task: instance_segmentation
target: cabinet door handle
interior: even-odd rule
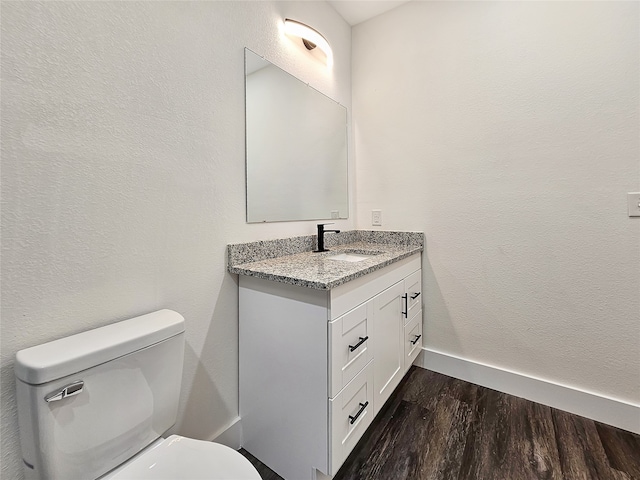
[[[368,405],[369,403],[367,400],[364,404],[360,403],[359,404],[360,408],[358,412],[357,412],[355,416],[349,416],[349,420],[350,424],[353,424],[357,419],[364,411]]]
[[[408,294],[404,294],[402,297],[404,300],[405,305],[404,307],[404,311],[402,311],[402,313],[407,319],[408,311]]]
[[[410,342],[414,345],[415,345],[421,337],[421,335],[417,335],[415,339]]]
[[[416,299],[419,295],[420,297],[421,292],[418,292],[413,295],[411,297],[412,300]]]
[[[358,348],[360,346],[366,341],[368,340],[369,336],[364,336],[366,337],[359,337],[359,341],[355,346],[349,345],[349,351],[352,352]]]

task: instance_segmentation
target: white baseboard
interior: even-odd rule
[[[446,375],[562,410],[598,421],[621,429],[640,434],[640,406],[578,389],[525,375],[424,348],[414,364],[421,367]]]
[[[241,418],[238,416],[227,425],[214,434],[210,439],[211,441],[222,444],[237,450],[242,447],[242,433]]]
[[[327,475],[316,469],[313,469],[312,475],[313,474],[312,478],[315,480],[332,480],[333,477]]]

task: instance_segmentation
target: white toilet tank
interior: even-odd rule
[[[23,350],[17,353],[15,367],[19,426],[26,479],[96,479],[125,461],[165,433],[176,421],[181,384],[184,348],[184,318],[170,309],[155,312]]]

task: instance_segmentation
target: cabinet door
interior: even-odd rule
[[[373,327],[374,339],[373,343],[374,355],[374,414],[377,414],[385,402],[399,383],[403,375],[404,353],[404,325],[402,309],[403,307],[404,281],[400,281],[373,298]]]

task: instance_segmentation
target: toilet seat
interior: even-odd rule
[[[249,461],[239,453],[231,448],[220,444],[188,438],[177,435],[172,435],[118,468],[114,474],[102,478],[112,480],[176,480],[183,479],[188,480],[262,480],[257,471]]]

